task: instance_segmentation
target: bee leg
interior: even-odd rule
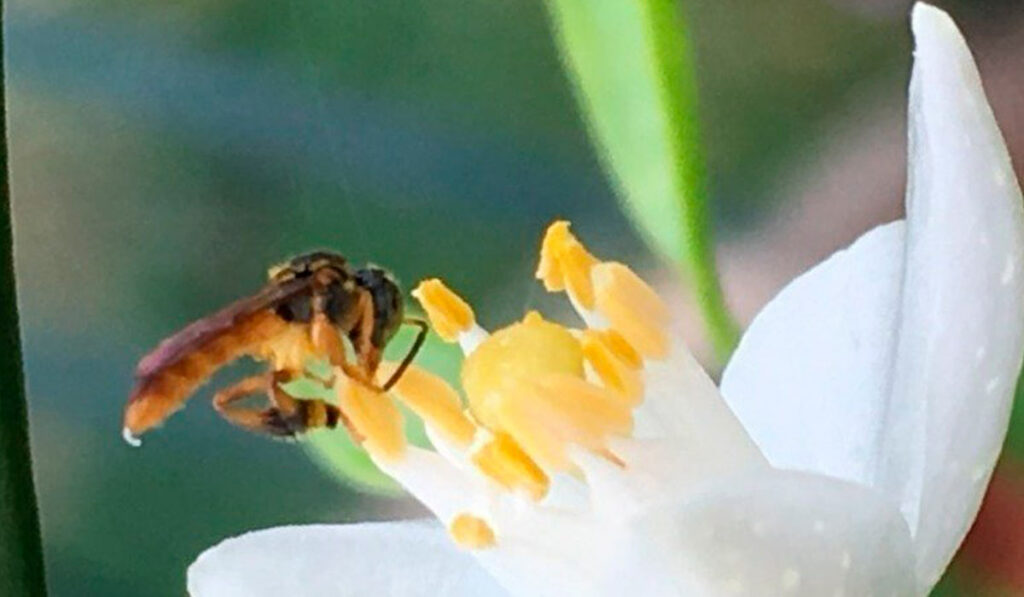
[[[273,373],[273,382],[268,394],[272,407],[262,412],[269,426],[284,431],[280,435],[287,437],[293,437],[311,430],[324,427],[332,430],[341,422],[355,443],[361,444],[364,439],[341,409],[321,399],[295,399],[279,386],[292,380],[295,376],[291,371],[278,371]]]
[[[347,377],[368,387],[377,392],[383,391],[373,383],[372,378],[363,368],[349,363],[346,357],[343,339],[336,326],[331,322],[326,313],[325,298],[318,296],[314,296],[313,305],[313,314],[311,322],[311,339],[315,349],[325,355],[332,366],[340,368]],[[367,325],[365,316],[360,316],[359,326],[372,325],[372,304],[368,299],[368,295],[360,299],[364,305],[368,304],[371,316]],[[361,347],[356,345],[356,351],[362,361]]]
[[[373,334],[375,326],[375,318],[373,304],[369,294],[363,294],[360,298],[360,303],[359,307],[361,315],[357,322],[356,333],[350,337],[360,366],[371,381],[382,360],[382,350],[373,343]],[[374,385],[374,389],[381,390]]]
[[[228,421],[247,430],[280,438],[292,438],[309,430],[321,427],[334,428],[340,420],[351,431],[351,425],[338,407],[321,400],[296,400],[277,385],[289,381],[293,375],[285,370],[250,377],[218,392],[213,399],[214,408]],[[242,407],[232,404],[249,396],[262,393],[267,396],[271,404],[269,408],[254,408]],[[353,438],[360,441],[356,433]]]

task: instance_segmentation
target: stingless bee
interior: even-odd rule
[[[181,408],[190,395],[218,369],[244,356],[270,363],[266,373],[246,378],[214,394],[213,408],[231,423],[252,431],[288,439],[316,427],[333,428],[345,419],[339,408],[322,400],[293,398],[279,385],[305,375],[305,366],[311,358],[324,358],[351,379],[380,391],[387,391],[401,376],[425,341],[428,325],[424,320],[403,318],[403,303],[400,288],[387,271],[370,265],[354,271],[340,254],[321,251],[299,256],[268,271],[269,282],[257,294],[240,300],[188,326],[162,342],[139,362],[135,373],[136,383],[125,408],[123,436],[131,445],[139,445],[138,436],[157,425]],[[404,322],[419,326],[419,333],[403,361],[381,387],[373,379],[382,359],[382,350]],[[243,398],[265,392],[270,404],[264,408],[251,408],[236,404]],[[356,363],[347,362],[344,336],[351,343]]]

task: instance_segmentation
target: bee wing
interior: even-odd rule
[[[159,373],[185,356],[235,326],[246,318],[259,311],[274,307],[283,301],[309,290],[311,286],[311,278],[292,279],[284,283],[267,285],[256,294],[239,300],[204,318],[197,320],[163,341],[158,346],[139,361],[134,375],[140,382]]]

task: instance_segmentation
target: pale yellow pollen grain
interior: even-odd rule
[[[398,459],[404,454],[406,442],[403,430],[401,413],[388,395],[371,390],[361,383],[346,380],[342,371],[335,370],[336,379],[341,380],[337,385],[338,401],[339,407],[355,429],[363,438],[363,447],[374,456],[386,460],[393,461]]]
[[[486,549],[496,545],[496,537],[494,531],[486,521],[479,517],[468,513],[460,513],[454,517],[449,525],[449,534],[457,545],[466,549]]]
[[[508,434],[499,432],[472,455],[472,461],[484,474],[503,487],[511,491],[522,490],[534,500],[540,500],[547,493],[549,486],[549,479],[543,471]]]
[[[595,288],[596,310],[607,318],[612,328],[640,353],[649,358],[662,358],[668,354],[669,340],[665,330],[670,320],[669,311],[661,299],[644,281],[625,265],[613,262],[605,262],[594,267],[592,272]]]
[[[465,414],[458,394],[450,385],[441,378],[414,365],[407,368],[396,384],[391,388],[391,392],[428,425],[454,444],[464,448],[470,445],[476,431],[476,426]],[[397,367],[397,363],[386,362],[381,365],[378,374],[380,378],[389,379]]]
[[[470,306],[460,297],[452,291],[440,280],[435,278],[422,281],[412,292],[413,297],[417,299],[426,312],[435,331],[445,340],[451,342],[457,341],[459,334],[468,330],[475,324],[475,316]]]

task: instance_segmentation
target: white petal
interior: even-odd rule
[[[375,595],[404,596],[459,596],[474,597],[506,594],[471,556],[456,549],[441,529],[434,525],[417,522],[280,527],[246,534],[223,542],[201,554],[188,570],[188,592],[193,597],[277,597],[293,595],[308,597],[329,597]]]
[[[1020,272],[1024,251],[1024,217],[1020,189],[967,47],[952,21],[940,10],[918,3],[913,16],[917,48],[910,103],[910,170],[902,284],[893,307],[893,292],[901,270],[896,262],[898,238],[883,230],[864,237],[848,253],[837,255],[787,287],[755,322],[726,373],[722,391],[772,463],[815,470],[869,483],[897,499],[914,535],[919,583],[924,590],[938,579],[973,519],[1005,434],[1009,410],[1024,345],[1024,284]],[[865,341],[876,356],[862,355]],[[895,339],[884,330],[895,329]]]
[[[898,596],[915,594],[910,539],[905,523],[897,509],[866,488],[816,475],[768,470],[736,477],[686,502],[661,510],[652,510],[635,523],[634,542],[624,546],[623,552],[670,581],[661,594],[712,596],[728,595],[791,596],[879,595]]]
[[[721,474],[750,465],[765,464],[764,459],[751,437],[726,403],[717,387],[677,334],[672,345],[672,352],[663,360],[646,362],[645,367],[645,401],[635,410],[636,437],[671,440],[678,443],[678,450],[699,469]]]
[[[471,509],[485,499],[486,490],[484,480],[458,468],[437,452],[413,446],[408,446],[402,458],[396,461],[380,459],[373,459],[379,468],[397,481],[411,494],[425,506],[441,521],[446,523],[459,513]]]
[[[869,483],[877,466],[877,450],[889,384],[901,285],[904,242],[902,221],[876,228],[786,286],[757,316],[742,339],[722,378],[722,394],[769,461],[776,467],[820,473],[854,482]]]
[[[950,17],[938,9],[919,3],[912,13],[916,47],[910,102],[910,154],[906,276],[893,385],[883,449],[887,459],[879,479],[880,486],[897,497],[914,533],[918,554],[918,571],[924,583],[933,583],[947,564],[974,517],[1004,437],[1016,379],[1020,368],[1024,335],[1024,278],[1020,275],[1024,253],[1024,217],[1021,194],[1001,135],[987,102],[970,52]]]

